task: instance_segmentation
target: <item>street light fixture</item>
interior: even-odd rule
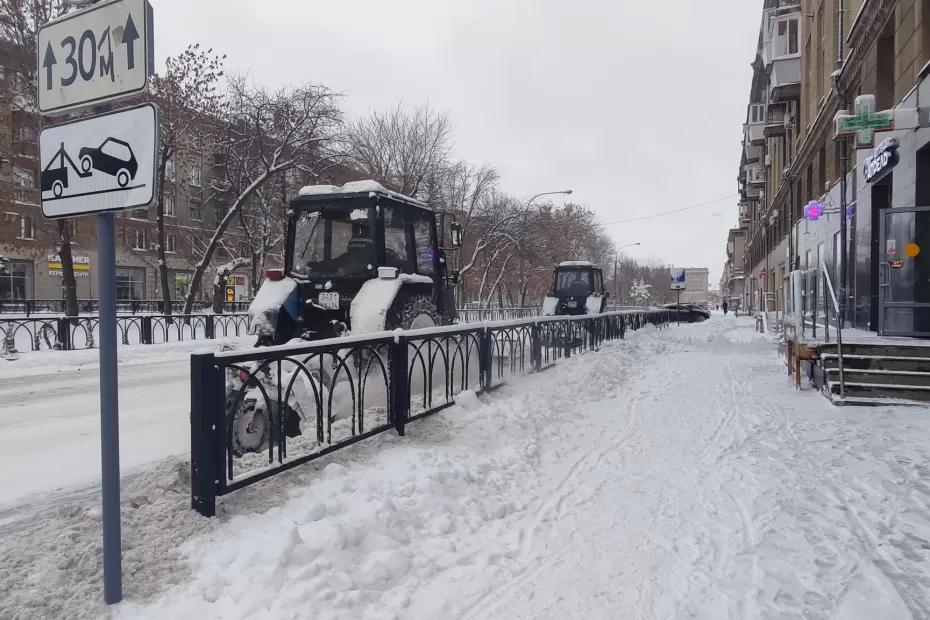
[[[551,195],[557,195],[559,194],[568,195],[572,194],[573,190],[571,189],[567,189],[565,190],[555,191],[539,193],[530,198],[526,205],[528,208],[534,200],[542,196]]]

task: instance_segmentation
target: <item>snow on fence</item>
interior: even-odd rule
[[[249,319],[245,312],[219,315],[209,314],[169,315],[117,315],[118,341],[123,345],[154,344],[220,338],[230,336],[243,336],[248,334]],[[32,317],[0,318],[0,354],[9,355],[28,351],[51,350],[75,350],[95,347],[99,339],[99,316],[81,316],[77,317]]]
[[[381,333],[228,352],[191,355],[191,483],[192,507],[204,516],[215,516],[216,498],[393,428],[401,436],[406,424],[446,409],[464,391],[484,392],[501,386],[508,377],[546,370],[559,359],[596,348],[602,341],[622,338],[626,330],[669,323],[668,310],[610,312],[594,316],[538,318]]]

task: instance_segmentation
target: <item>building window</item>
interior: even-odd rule
[[[192,164],[190,170],[190,185],[197,187],[202,187],[202,172],[201,168],[199,164]]]
[[[765,122],[766,110],[765,104],[750,104],[749,119],[751,124],[761,123]]]
[[[174,233],[167,233],[165,239],[165,251],[168,253],[176,253],[176,241]]]
[[[145,299],[145,268],[138,268],[116,267],[116,292],[117,300],[140,300]]]
[[[168,180],[174,181],[176,172],[175,171],[175,165],[173,160],[170,159],[166,161],[165,168],[165,178]]]
[[[20,226],[18,239],[33,240],[34,238],[34,225],[33,218],[29,216],[20,216],[19,221]]]
[[[186,297],[189,290],[190,274],[185,272],[174,272],[175,290],[175,299],[181,299]]]
[[[147,250],[147,245],[146,243],[147,239],[146,230],[142,228],[139,228],[134,231],[134,249],[139,250]]]
[[[772,44],[773,57],[776,58],[799,54],[799,33],[798,29],[799,23],[797,18],[779,20],[775,22],[774,33]]]
[[[18,167],[14,167],[15,183],[17,187],[31,189],[35,189],[35,178],[33,172],[27,169]]]
[[[16,138],[18,142],[22,142],[35,143],[35,128],[31,126],[21,126],[17,128]]]
[[[29,261],[20,261],[12,260],[10,261],[0,262],[0,299],[11,300],[29,299],[33,297],[33,263]]]
[[[136,220],[148,220],[148,208],[142,208],[140,209],[135,209],[130,212],[130,218]]]
[[[164,215],[174,217],[175,215],[175,204],[173,196],[165,196],[163,205]]]
[[[190,219],[199,221],[202,220],[202,209],[200,204],[190,203],[189,207],[190,215]]]

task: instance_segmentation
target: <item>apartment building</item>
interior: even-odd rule
[[[745,230],[746,246],[742,258],[744,307],[770,310],[783,309],[782,282],[791,269],[827,269],[837,291],[846,288],[847,321],[855,326],[888,334],[930,335],[930,215],[924,207],[930,204],[930,86],[927,82],[930,56],[930,0],[768,0],[764,6],[746,120],[740,166],[740,229]],[[854,135],[836,134],[835,115],[847,111],[854,122],[879,128]],[[874,96],[874,109],[854,108],[857,96]],[[842,269],[842,217],[847,221],[846,270]],[[806,218],[805,205],[815,205]]]

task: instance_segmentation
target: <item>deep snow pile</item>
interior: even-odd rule
[[[165,464],[128,482],[126,494],[126,601],[115,609],[119,618],[684,618],[928,618],[930,594],[930,422],[925,409],[831,407],[818,393],[793,391],[769,338],[753,333],[751,321],[715,316],[710,322],[657,332],[651,328],[484,396],[466,395],[455,408],[409,425],[407,438],[385,434],[221,499],[218,519],[206,520],[189,511],[184,465]],[[94,617],[100,615],[96,498],[86,493],[0,516],[0,537],[0,617]]]

